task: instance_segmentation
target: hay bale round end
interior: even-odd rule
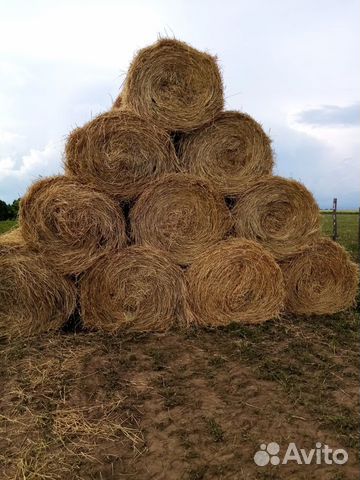
[[[230,196],[236,195],[241,187],[247,180],[270,174],[274,163],[271,145],[271,141],[257,122],[248,115],[234,111],[226,111],[221,114],[210,124],[183,137],[179,144],[179,156],[184,169],[193,174],[209,180],[225,195]]]
[[[139,198],[130,212],[131,230],[132,237],[136,244],[143,245],[149,245],[167,252],[175,262],[181,265],[187,265],[206,248],[224,238],[232,227],[231,216],[222,196],[216,191],[209,182],[187,174],[174,174],[165,176],[148,187]]]
[[[238,196],[236,204],[232,211],[236,236],[257,241],[270,250],[278,260],[297,254],[308,244],[320,237],[320,212],[313,196],[302,184],[296,181],[274,176],[270,176],[255,180],[244,185],[241,192]]]
[[[315,315],[328,315],[343,311],[354,305],[359,287],[359,267],[351,260],[347,251],[338,244],[327,238],[323,238],[310,245],[301,253],[281,263],[281,267],[284,275],[286,291],[285,309],[289,313],[306,316]]]
[[[29,246],[41,252],[57,271],[64,274],[79,274],[91,267],[96,260],[105,255],[110,255],[125,246],[127,242],[125,220],[124,215],[118,203],[103,193],[94,190],[70,178],[60,176],[43,179],[32,185],[21,201],[19,218],[22,235]]]
[[[106,331],[112,333],[123,330],[142,332],[153,331],[165,331],[176,324],[182,325],[184,321],[182,302],[184,295],[184,284],[183,273],[180,267],[176,266],[164,253],[148,247],[131,246],[116,254],[111,257],[103,258],[90,270],[85,274],[80,283],[80,299],[82,315],[85,327],[92,329]]]
[[[206,53],[201,52],[180,41],[173,39],[161,39],[154,44],[139,51],[130,66],[121,95],[121,103],[125,108],[129,108],[141,116],[161,127],[170,131],[188,131],[212,121],[223,108],[224,102],[222,81],[220,71],[215,58]]]
[[[239,239],[232,239],[221,242],[202,253],[187,270],[187,310],[191,322],[200,325],[216,327],[228,325],[233,322],[254,324],[278,317],[283,307],[284,297],[284,285],[282,272],[271,254],[260,245],[251,241]]]
[[[157,178],[165,173],[180,170],[174,146],[169,135],[163,130],[158,128],[131,112],[120,109],[115,109],[99,116],[82,127],[76,129],[69,135],[65,150],[65,170],[67,174],[73,176],[79,180],[121,200],[127,201],[132,200],[140,194],[148,182]]]
[[[65,323],[76,308],[76,299],[77,295],[74,283],[69,279],[58,274],[46,264],[41,256],[29,250],[23,241],[19,229],[8,235],[0,236],[0,336],[10,339],[21,337],[27,337],[49,331],[57,330]]]

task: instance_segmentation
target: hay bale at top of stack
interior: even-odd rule
[[[249,115],[234,111],[228,111],[223,113],[209,125],[184,136],[179,145],[178,151],[183,168],[191,173],[212,181],[224,195],[231,196],[238,194],[241,187],[247,180],[271,174],[274,161],[270,139],[265,133],[260,125],[253,119]]]
[[[320,234],[320,212],[312,194],[299,182],[275,176],[261,178],[244,184],[235,206],[232,210],[236,236],[258,241],[272,252],[277,259],[282,259],[299,253],[306,245],[319,238]]]
[[[284,275],[286,292],[285,308],[287,312],[303,316],[333,314],[345,310],[354,305],[359,286],[359,267],[351,260],[347,251],[338,244],[325,237],[310,245],[298,255],[288,259],[280,264]]]
[[[81,309],[85,326],[114,333],[121,330],[140,331],[165,331],[175,323],[183,324],[184,320],[183,309],[183,300],[185,288],[183,273],[180,267],[176,266],[164,253],[148,247],[131,246],[111,257],[102,258],[81,280],[80,285]]]
[[[29,336],[39,333],[59,329],[67,320],[76,308],[76,289],[74,283],[60,275],[46,264],[42,256],[30,250],[24,242],[19,229],[7,234],[0,236],[0,337],[14,338],[22,336]]]
[[[190,131],[211,121],[220,113],[224,106],[222,79],[216,58],[195,49],[183,42],[172,39],[162,39],[154,44],[139,51],[130,66],[121,95],[121,107],[129,108],[144,118],[169,131]]]
[[[121,200],[132,200],[140,194],[147,183],[165,173],[179,170],[178,159],[169,134],[130,111],[120,110],[115,110],[100,115],[82,127],[74,130],[70,135],[67,142],[65,151],[66,155],[65,166],[66,173],[85,183],[89,184],[102,191]]]
[[[127,239],[125,231],[126,227],[124,215],[118,203],[103,193],[94,190],[70,178],[60,176],[43,179],[33,184],[21,201],[19,219],[22,233],[26,242],[32,247],[40,251],[59,273],[68,274],[79,274],[91,267],[95,261],[104,255],[110,255],[126,245]]]
[[[202,251],[225,237],[232,225],[230,213],[225,203],[224,199],[208,181],[186,174],[170,174],[149,185],[139,198],[130,212],[131,234],[136,244],[149,245],[168,252],[171,258],[180,265],[186,265],[192,262]]]
[[[284,285],[282,272],[271,254],[260,245],[255,242],[241,239],[230,239],[214,245],[197,257],[186,273],[187,277],[187,299],[188,315],[193,322],[200,325],[221,326],[227,325],[232,322],[243,323],[260,323],[279,316],[283,306],[284,296]]]

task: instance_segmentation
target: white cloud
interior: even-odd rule
[[[43,150],[39,150],[31,149],[29,153],[23,156],[18,167],[15,160],[11,158],[6,158],[0,159],[0,175],[3,177],[7,176],[20,178],[29,177],[32,175],[38,175],[45,172],[50,174],[57,170],[61,163],[59,160],[61,156],[59,149],[54,141],[50,141]]]
[[[19,161],[14,158],[8,157],[0,158],[0,198],[10,202],[10,201],[23,195],[30,184],[41,176],[47,176],[60,173],[62,169],[61,156],[62,146],[51,140],[43,149],[38,150],[32,149],[26,154],[21,157]]]
[[[15,166],[15,162],[12,158],[8,157],[4,158],[1,158],[0,161],[0,173],[1,177],[5,177],[7,175],[11,175]]]
[[[8,144],[12,144],[21,137],[20,135],[14,132],[4,130],[0,130],[0,145]]]

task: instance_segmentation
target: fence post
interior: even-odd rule
[[[337,241],[338,236],[337,223],[337,198],[334,198],[333,201],[333,211],[332,215],[333,225],[333,236],[332,236],[334,241]]]

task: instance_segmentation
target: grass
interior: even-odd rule
[[[0,221],[0,234],[5,233],[17,225],[17,221],[15,220],[8,220],[6,221]]]
[[[224,330],[231,338],[239,338],[237,354],[241,362],[250,365],[259,380],[277,383],[285,391],[287,396],[294,404],[307,410],[322,427],[337,434],[348,448],[359,448],[359,437],[357,429],[358,413],[355,409],[334,401],[334,392],[349,397],[347,390],[351,384],[355,386],[358,381],[357,369],[352,367],[358,363],[359,323],[360,317],[358,312],[349,311],[330,316],[317,317],[305,319],[291,319],[277,323],[270,322],[257,326],[236,325]],[[354,397],[354,403],[359,401]]]
[[[224,439],[224,433],[222,429],[218,423],[212,418],[207,418],[206,421],[208,428],[209,432],[211,436],[215,442],[222,442]]]
[[[345,213],[340,212],[337,216],[338,232],[338,240],[351,254],[355,260],[358,258],[359,252],[358,235],[359,223],[359,217],[356,212],[352,213],[347,212]],[[332,236],[332,215],[323,212],[322,217],[322,230],[324,234],[328,236]]]

